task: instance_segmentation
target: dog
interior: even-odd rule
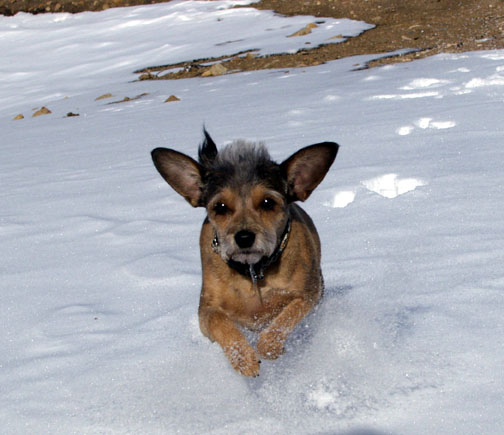
[[[202,288],[198,313],[201,332],[212,341],[218,342],[233,368],[242,375],[252,377],[259,376],[260,358],[277,359],[284,351],[284,343],[291,332],[319,301],[323,293],[323,279],[320,266],[320,240],[312,220],[295,201],[305,201],[324,178],[337,155],[339,145],[333,142],[324,142],[304,147],[279,164],[273,161],[263,143],[252,143],[241,140],[235,141],[219,151],[208,133],[204,128],[204,139],[198,150],[199,161],[172,149],[156,148],[151,152],[154,165],[166,182],[194,207],[206,207],[207,215],[201,228],[200,241],[202,272]],[[239,328],[246,328],[259,332],[256,352]]]

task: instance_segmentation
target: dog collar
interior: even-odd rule
[[[264,257],[258,262],[254,264],[247,264],[238,262],[231,259],[227,260],[228,266],[246,277],[250,277],[255,287],[257,281],[264,280],[264,270],[278,260],[285,249],[287,245],[291,228],[291,219],[289,218],[279,244],[273,253],[268,257]],[[214,231],[214,237],[212,241],[212,248],[214,252],[219,253],[220,244],[215,229]]]

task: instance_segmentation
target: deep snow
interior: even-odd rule
[[[292,433],[499,434],[504,425],[503,406],[504,228],[502,218],[504,199],[503,145],[504,51],[441,55],[411,63],[357,71],[372,55],[342,60],[311,68],[250,72],[212,78],[159,82],[133,82],[133,69],[157,62],[167,63],[188,48],[160,33],[177,7],[181,35],[188,35],[203,11],[232,2],[177,2],[169,4],[85,14],[1,17],[0,128],[2,132],[0,167],[0,278],[0,423],[3,433],[210,433],[215,434]],[[275,362],[263,362],[259,379],[243,379],[232,370],[218,346],[200,335],[197,318],[200,277],[198,237],[204,211],[192,208],[163,182],[151,164],[149,151],[156,146],[172,147],[195,156],[203,122],[219,145],[240,137],[266,141],[274,158],[280,161],[304,145],[329,139],[342,146],[331,173],[303,206],[314,219],[322,238],[326,296],[316,312],[303,322],[288,342],[287,353]],[[259,12],[241,9],[230,17],[224,40],[239,40],[246,15]],[[217,50],[204,22],[199,30],[202,53]],[[53,114],[31,118],[32,109],[46,104]],[[286,37],[276,34],[265,39],[271,48]],[[144,93],[141,99],[119,104],[108,103]],[[111,99],[95,101],[99,94],[114,93]],[[162,103],[172,93],[182,101]],[[289,27],[288,35],[312,20]],[[26,119],[12,121],[21,112]],[[265,34],[256,28],[258,41]],[[67,119],[68,112],[81,114]]]

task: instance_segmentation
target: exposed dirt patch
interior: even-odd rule
[[[121,7],[139,5],[152,4],[166,2],[166,0],[0,0],[0,14],[9,16],[14,15],[19,12],[27,12],[35,14],[50,12],[62,12],[77,13],[87,11],[99,11],[115,7]]]
[[[504,48],[504,0],[377,0],[264,0],[251,6],[261,9],[271,9],[286,15],[312,15],[316,17],[350,18],[364,21],[377,27],[342,43],[325,45],[316,49],[304,50],[297,53],[267,56],[256,56],[251,53],[218,58],[191,60],[178,64],[150,67],[138,71],[141,79],[171,79],[201,76],[210,68],[203,63],[219,61],[225,69],[224,73],[262,69],[300,67],[320,64],[327,61],[355,55],[388,53],[403,48],[416,50],[405,55],[386,58],[371,62],[369,66],[386,63],[408,61],[443,52],[458,52]],[[157,3],[163,0],[0,0],[0,13],[11,15],[21,11],[36,13],[43,12],[74,12],[103,10],[110,7]],[[176,73],[169,71],[177,67]]]

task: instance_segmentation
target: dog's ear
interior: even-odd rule
[[[204,127],[203,131],[204,135],[204,140],[200,146],[198,151],[198,155],[200,164],[207,168],[213,161],[217,155],[218,151],[216,145]]]
[[[305,201],[322,180],[336,157],[338,151],[339,145],[332,142],[324,142],[302,148],[279,165],[288,183],[288,200],[293,201],[299,200]]]
[[[174,150],[163,148],[156,148],[151,153],[154,164],[156,168],[168,184],[170,184],[175,191],[181,195],[194,207],[203,206],[201,199],[202,193],[201,166],[194,160],[190,157]]]

